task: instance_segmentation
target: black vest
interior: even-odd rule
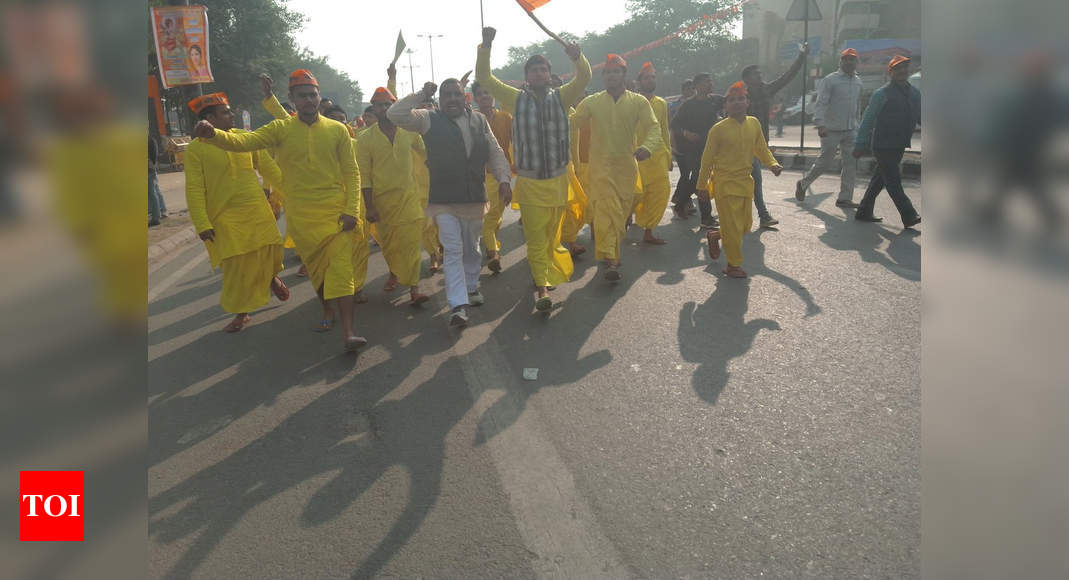
[[[456,122],[471,122],[475,112],[466,113],[454,121],[441,112],[432,112],[430,129],[423,136],[427,152],[427,163],[430,178],[429,203],[446,204],[480,202],[486,202],[485,184],[486,164],[489,157],[489,149],[485,133],[479,130],[480,124],[472,123],[472,146],[471,157],[467,156],[462,134]]]

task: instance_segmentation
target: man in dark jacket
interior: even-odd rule
[[[675,193],[672,199],[673,211],[678,219],[684,220],[689,217],[692,195],[701,188],[697,182],[698,173],[709,129],[720,120],[725,100],[723,96],[713,94],[713,82],[710,73],[701,73],[694,76],[695,96],[684,102],[676,113],[671,122],[672,135],[676,150],[676,158],[679,164],[680,176]],[[715,228],[717,224],[716,219],[712,214],[711,201],[698,195],[701,223],[704,228]]]
[[[870,152],[878,163],[855,216],[857,221],[878,222],[883,220],[873,214],[876,196],[885,188],[898,209],[904,226],[909,228],[921,222],[921,218],[904,192],[901,181],[900,165],[905,149],[909,147],[914,129],[920,121],[921,113],[920,91],[909,84],[910,61],[908,57],[897,55],[888,63],[890,82],[874,92],[864,113],[855,143],[853,155],[856,159]]]
[[[807,41],[801,45],[798,56],[790,68],[774,81],[767,83],[763,81],[762,72],[757,65],[749,65],[743,69],[741,77],[747,88],[750,104],[746,115],[756,117],[760,123],[767,144],[769,137],[769,123],[770,111],[773,97],[792,80],[801,69],[803,61],[809,49]],[[753,162],[752,176],[754,180],[754,202],[758,212],[761,227],[770,227],[779,223],[768,211],[763,198],[763,191],[760,162],[755,158]]]

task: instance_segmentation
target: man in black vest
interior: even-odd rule
[[[511,201],[510,170],[509,164],[485,117],[467,106],[460,81],[452,78],[443,81],[439,93],[440,111],[431,111],[418,108],[421,103],[431,99],[438,88],[434,83],[427,82],[421,91],[408,96],[392,105],[386,116],[399,127],[420,133],[426,146],[430,185],[427,213],[438,225],[440,241],[444,250],[444,270],[448,303],[452,309],[450,325],[463,327],[469,319],[465,307],[483,305],[484,299],[478,288],[478,279],[481,268],[480,241],[484,216],[487,210],[486,173],[488,168],[499,184],[497,193],[506,207]]]

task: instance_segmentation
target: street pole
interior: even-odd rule
[[[485,26],[484,17],[483,0],[480,0],[480,21],[481,29],[486,27]]]
[[[411,56],[413,52],[411,49],[407,49],[406,51],[408,58],[409,69],[410,75],[410,84],[412,88],[412,92],[415,92],[414,78],[413,71],[412,58]]]
[[[807,62],[808,58],[807,52],[803,52],[803,63],[801,72],[802,82],[801,124],[799,154],[804,156],[804,133],[806,117],[807,80],[808,70],[808,66]],[[806,0],[803,24],[803,45],[808,42],[808,36],[809,2]],[[801,46],[799,50],[804,50]]]
[[[433,42],[434,37],[441,38],[445,36],[442,34],[434,34],[429,33],[417,35],[420,37],[426,37],[428,40],[430,56],[431,82],[436,82],[434,70]]]

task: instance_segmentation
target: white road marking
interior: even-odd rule
[[[152,303],[155,299],[172,286],[196,266],[209,257],[206,251],[202,251],[184,265],[158,283],[156,286],[149,290],[147,299],[148,303]]]

